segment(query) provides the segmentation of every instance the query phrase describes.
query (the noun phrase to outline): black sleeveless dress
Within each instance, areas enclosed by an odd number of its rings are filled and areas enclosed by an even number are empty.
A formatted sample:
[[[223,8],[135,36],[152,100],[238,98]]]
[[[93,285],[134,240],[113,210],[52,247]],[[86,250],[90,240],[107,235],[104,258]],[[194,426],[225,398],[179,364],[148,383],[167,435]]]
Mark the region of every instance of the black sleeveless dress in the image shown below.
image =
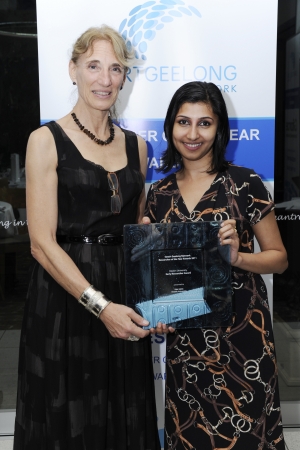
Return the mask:
[[[70,295],[36,262],[33,268],[25,310],[20,343],[19,372],[14,450],[160,450],[157,425],[150,337],[134,342],[112,338],[102,322],[86,310]],[[56,122],[46,124],[54,136],[58,154],[58,235],[83,235],[96,236],[107,233],[122,234],[124,224],[135,223],[139,196],[143,188],[143,180],[140,171],[137,138],[134,133],[124,130],[126,140],[127,166],[116,172],[119,180],[122,209],[118,216],[111,213],[111,191],[108,186],[107,171],[102,167],[84,159],[76,147]],[[115,302],[124,304],[124,272],[123,249],[121,245],[107,246],[72,243],[61,245],[89,282]]]

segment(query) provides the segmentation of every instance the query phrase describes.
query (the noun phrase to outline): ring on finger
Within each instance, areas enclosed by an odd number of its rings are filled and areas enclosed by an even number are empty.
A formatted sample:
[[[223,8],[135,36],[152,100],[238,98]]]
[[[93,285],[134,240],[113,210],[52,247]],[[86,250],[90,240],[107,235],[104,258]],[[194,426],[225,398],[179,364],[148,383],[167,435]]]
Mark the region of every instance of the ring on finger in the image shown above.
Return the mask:
[[[140,338],[134,335],[130,335],[127,339],[129,341],[138,341],[139,339]]]

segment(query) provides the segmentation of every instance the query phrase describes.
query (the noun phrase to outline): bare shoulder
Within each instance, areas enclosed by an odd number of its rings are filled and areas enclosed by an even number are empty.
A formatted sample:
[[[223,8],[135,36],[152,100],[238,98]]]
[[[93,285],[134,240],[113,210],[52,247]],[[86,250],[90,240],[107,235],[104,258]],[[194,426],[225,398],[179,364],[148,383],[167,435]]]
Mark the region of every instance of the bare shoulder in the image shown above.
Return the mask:
[[[147,152],[147,146],[146,142],[141,136],[137,134],[137,137],[139,150],[143,152]]]
[[[52,134],[48,127],[44,126],[42,126],[31,133],[29,137],[28,144],[29,145],[37,146],[49,144],[50,146],[52,142],[54,145],[54,139]]]
[[[146,177],[147,167],[147,145],[145,141],[141,136],[137,135],[138,143],[139,154],[140,160],[140,164],[141,170],[145,177]]]
[[[44,126],[37,129],[30,134],[28,141],[27,148],[26,157],[27,163],[34,159],[36,164],[50,163],[55,164],[57,163],[57,155],[55,142],[52,134],[48,127]]]

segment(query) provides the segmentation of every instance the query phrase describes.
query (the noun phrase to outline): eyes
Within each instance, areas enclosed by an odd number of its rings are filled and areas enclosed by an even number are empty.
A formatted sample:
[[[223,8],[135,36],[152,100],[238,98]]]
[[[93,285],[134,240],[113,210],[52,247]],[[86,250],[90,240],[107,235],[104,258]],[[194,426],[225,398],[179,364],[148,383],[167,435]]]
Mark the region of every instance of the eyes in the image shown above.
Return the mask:
[[[197,126],[200,126],[206,128],[212,125],[212,121],[211,121],[207,119],[202,119],[198,121]],[[177,118],[176,123],[177,123],[182,126],[187,126],[191,125],[191,121],[189,119],[185,119],[182,118],[178,119]]]
[[[109,72],[114,76],[123,75],[124,73],[124,68],[118,65],[114,65],[109,68]],[[97,73],[101,71],[102,69],[101,65],[93,62],[89,64],[88,65],[87,67],[89,71],[93,73]]]

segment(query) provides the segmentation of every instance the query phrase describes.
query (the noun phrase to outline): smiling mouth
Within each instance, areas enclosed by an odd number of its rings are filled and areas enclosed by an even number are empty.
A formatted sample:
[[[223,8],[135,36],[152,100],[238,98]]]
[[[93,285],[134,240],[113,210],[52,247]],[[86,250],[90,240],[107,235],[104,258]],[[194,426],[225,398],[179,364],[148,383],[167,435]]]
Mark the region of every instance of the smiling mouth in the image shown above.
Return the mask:
[[[195,149],[200,147],[203,144],[201,143],[193,143],[195,144],[184,142],[184,145],[189,148],[191,149]]]
[[[103,97],[107,97],[112,93],[110,92],[96,91],[92,91],[93,93],[93,94]]]

